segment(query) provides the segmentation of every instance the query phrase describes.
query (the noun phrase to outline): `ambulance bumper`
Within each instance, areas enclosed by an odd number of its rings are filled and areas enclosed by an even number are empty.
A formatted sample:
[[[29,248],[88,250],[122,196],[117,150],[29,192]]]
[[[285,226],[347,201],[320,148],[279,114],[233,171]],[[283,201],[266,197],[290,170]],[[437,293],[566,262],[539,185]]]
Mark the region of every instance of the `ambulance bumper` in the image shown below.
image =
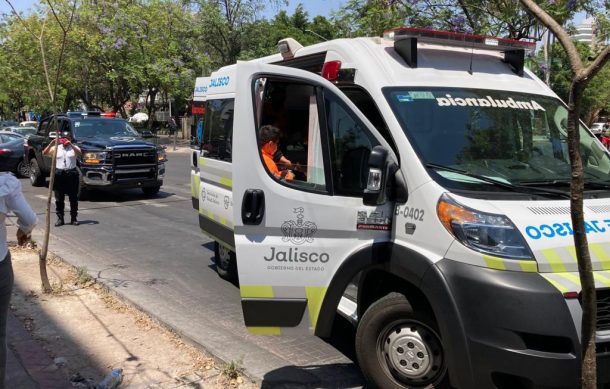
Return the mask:
[[[457,361],[449,366],[452,383],[458,387],[471,388],[579,388],[580,364],[580,343],[576,322],[580,320],[580,307],[577,300],[566,300],[559,291],[537,273],[502,271],[482,268],[444,259],[431,268],[424,277],[422,284],[424,290],[431,300],[450,361]],[[610,353],[601,351],[610,349],[598,343],[598,384],[610,383]]]

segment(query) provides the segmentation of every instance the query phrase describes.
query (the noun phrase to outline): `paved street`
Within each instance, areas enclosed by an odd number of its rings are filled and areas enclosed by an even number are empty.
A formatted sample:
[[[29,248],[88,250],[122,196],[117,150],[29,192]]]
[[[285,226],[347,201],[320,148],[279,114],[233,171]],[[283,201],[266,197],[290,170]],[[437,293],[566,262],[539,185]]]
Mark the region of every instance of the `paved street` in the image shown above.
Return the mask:
[[[118,194],[94,193],[89,200],[80,203],[79,219],[83,225],[76,227],[68,225],[52,229],[50,249],[75,266],[85,266],[91,274],[133,303],[192,342],[204,348],[224,361],[239,361],[249,376],[260,381],[263,387],[360,387],[362,383],[361,375],[351,359],[345,355],[352,355],[349,345],[353,330],[340,319],[335,327],[337,335],[331,344],[314,337],[265,337],[250,335],[243,326],[238,287],[218,277],[211,260],[213,254],[211,242],[199,230],[196,211],[192,210],[189,182],[189,152],[169,152],[166,181],[158,196],[147,198],[138,190],[125,191]],[[47,188],[33,188],[28,180],[22,179],[24,192],[43,223]],[[34,238],[40,243],[42,230],[38,228]],[[51,224],[56,220],[52,214]]]

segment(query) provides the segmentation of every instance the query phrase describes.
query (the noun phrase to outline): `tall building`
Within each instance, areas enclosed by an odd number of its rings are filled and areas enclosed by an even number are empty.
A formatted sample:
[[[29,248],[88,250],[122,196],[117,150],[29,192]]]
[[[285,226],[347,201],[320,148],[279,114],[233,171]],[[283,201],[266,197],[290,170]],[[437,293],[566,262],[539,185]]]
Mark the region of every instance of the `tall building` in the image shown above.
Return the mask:
[[[572,34],[571,36],[573,40],[590,44],[592,43],[595,32],[594,33],[595,22],[595,18],[586,18],[579,24],[575,26],[576,33]]]

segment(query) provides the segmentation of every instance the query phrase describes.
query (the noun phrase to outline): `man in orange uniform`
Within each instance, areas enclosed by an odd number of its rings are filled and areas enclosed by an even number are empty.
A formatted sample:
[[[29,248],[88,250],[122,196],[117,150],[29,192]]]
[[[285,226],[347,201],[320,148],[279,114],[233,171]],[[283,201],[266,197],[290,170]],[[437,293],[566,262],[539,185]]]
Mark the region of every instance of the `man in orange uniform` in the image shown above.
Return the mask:
[[[274,161],[274,155],[277,151],[280,137],[280,130],[276,127],[269,125],[264,125],[259,130],[259,144],[261,148],[261,153],[264,161],[267,168],[276,178],[290,180],[294,179],[294,173],[290,170],[279,170],[279,169]]]

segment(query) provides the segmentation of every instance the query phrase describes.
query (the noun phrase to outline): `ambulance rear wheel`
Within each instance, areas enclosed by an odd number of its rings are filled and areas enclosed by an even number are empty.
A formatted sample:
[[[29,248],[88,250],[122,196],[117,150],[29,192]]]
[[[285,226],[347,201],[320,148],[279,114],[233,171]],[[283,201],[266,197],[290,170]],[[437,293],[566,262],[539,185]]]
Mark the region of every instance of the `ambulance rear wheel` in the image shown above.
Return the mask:
[[[235,253],[233,252],[225,246],[217,242],[216,241],[214,245],[215,249],[215,263],[217,271],[220,277],[224,279],[231,281],[237,279],[237,266],[236,262]]]
[[[364,375],[375,387],[396,389],[413,388],[449,388],[449,382],[443,346],[434,320],[423,313],[415,312],[403,294],[391,293],[373,303],[367,310],[358,324],[355,342],[357,359]]]

